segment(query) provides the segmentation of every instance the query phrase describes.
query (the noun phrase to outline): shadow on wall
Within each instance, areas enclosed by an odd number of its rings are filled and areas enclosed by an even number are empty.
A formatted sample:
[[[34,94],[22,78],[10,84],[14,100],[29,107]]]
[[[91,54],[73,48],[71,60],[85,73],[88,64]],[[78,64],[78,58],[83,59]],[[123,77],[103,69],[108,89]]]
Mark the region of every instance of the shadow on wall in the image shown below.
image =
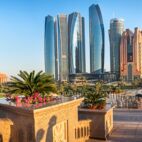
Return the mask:
[[[0,142],[3,142],[3,138],[1,133],[0,136]]]
[[[8,122],[8,127],[5,126],[4,128],[8,130],[7,132],[9,135],[9,137],[4,137],[3,134],[0,133],[0,142],[17,142],[15,141],[22,142],[36,142],[34,141],[39,142],[43,142],[43,140],[45,140],[44,142],[53,142],[53,128],[56,124],[57,117],[56,116],[52,116],[47,125],[48,126],[47,130],[47,134],[43,128],[39,129],[36,135],[36,139],[34,136],[34,129],[32,125],[30,124],[29,123],[25,132],[24,129],[20,128],[22,129],[17,129],[15,128],[15,124],[11,126],[10,127],[11,121],[10,122],[9,124]]]
[[[48,128],[46,136],[46,141],[44,142],[53,142],[53,128],[56,124],[56,118],[57,120],[56,116],[54,116],[49,120],[48,127]],[[43,138],[45,134],[45,131],[43,129],[39,129],[36,135],[36,142],[43,142]]]
[[[53,142],[53,126],[55,126],[57,121],[57,117],[55,116],[54,116],[49,120],[48,127],[48,128],[46,136],[46,142]]]
[[[40,142],[42,139],[44,135],[45,131],[43,129],[39,129],[36,136],[36,142]]]

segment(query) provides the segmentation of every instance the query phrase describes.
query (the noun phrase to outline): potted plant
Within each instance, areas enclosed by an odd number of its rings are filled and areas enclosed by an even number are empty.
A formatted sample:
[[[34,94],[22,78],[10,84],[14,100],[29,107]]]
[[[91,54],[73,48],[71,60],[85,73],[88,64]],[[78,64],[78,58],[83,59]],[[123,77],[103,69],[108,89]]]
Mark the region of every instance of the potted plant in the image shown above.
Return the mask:
[[[106,103],[106,99],[107,93],[104,89],[102,83],[99,82],[94,85],[96,86],[86,86],[86,91],[84,95],[84,107],[86,107],[92,109],[103,109]]]
[[[91,131],[91,137],[93,138],[106,139],[106,138],[109,134],[111,131],[113,127],[113,108],[110,106],[106,104],[107,91],[106,91],[102,82],[98,82],[94,85],[96,86],[86,86],[85,92],[84,95],[84,99],[83,103],[79,109],[79,119],[90,119],[92,120]]]
[[[25,71],[20,71],[20,72],[17,77],[12,76],[10,82],[8,82],[5,86],[5,93],[9,95],[6,95],[6,96],[8,100],[17,103],[15,104],[20,104],[20,103],[24,105],[34,104],[45,103],[53,100],[53,98],[54,98],[52,94],[57,92],[56,85],[55,85],[53,77],[46,74],[41,71],[36,74],[35,71],[33,71],[30,73],[29,73]]]

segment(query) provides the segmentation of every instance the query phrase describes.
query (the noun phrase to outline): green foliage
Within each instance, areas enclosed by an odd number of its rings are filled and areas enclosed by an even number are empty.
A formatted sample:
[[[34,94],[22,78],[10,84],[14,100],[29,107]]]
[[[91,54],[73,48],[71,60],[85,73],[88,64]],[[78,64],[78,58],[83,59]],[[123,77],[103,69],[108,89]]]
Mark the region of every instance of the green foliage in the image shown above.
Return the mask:
[[[75,95],[77,87],[76,89],[76,85],[73,85],[66,82],[62,83],[60,83],[58,87],[58,92],[59,94],[63,94],[64,96],[68,96],[69,97]]]
[[[2,85],[0,83],[0,93],[2,93],[2,89],[3,91],[2,86]]]
[[[4,92],[5,86],[4,88],[5,84],[4,83],[2,84],[0,84],[0,93],[3,94]]]
[[[4,94],[2,93],[0,93],[0,98],[3,98],[4,96]]]
[[[20,74],[19,72],[18,77],[14,77],[14,76],[11,77],[11,81],[5,86],[6,88],[5,92],[11,94],[15,94],[27,96],[32,96],[35,92],[39,92],[40,94],[44,96],[45,95],[49,94],[51,92],[56,92],[56,87],[53,77],[46,74],[41,71],[36,74],[35,71],[33,71],[30,73],[29,73],[25,71],[20,71]]]
[[[135,79],[131,82],[132,88],[138,88],[140,85],[142,81],[141,79]]]
[[[105,91],[105,90],[102,83],[100,82],[99,82],[94,85],[96,86],[86,86],[85,90],[84,101],[85,105],[88,107],[90,107],[102,105],[104,106],[106,102],[106,99],[107,91]]]

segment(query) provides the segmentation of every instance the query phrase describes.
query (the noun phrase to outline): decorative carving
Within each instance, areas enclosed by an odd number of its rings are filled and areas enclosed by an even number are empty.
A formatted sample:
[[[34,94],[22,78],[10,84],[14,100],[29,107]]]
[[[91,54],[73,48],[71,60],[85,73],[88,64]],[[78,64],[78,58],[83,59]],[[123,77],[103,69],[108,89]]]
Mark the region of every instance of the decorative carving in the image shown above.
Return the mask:
[[[63,121],[63,122],[56,124],[53,128],[53,142],[67,142],[67,121]]]

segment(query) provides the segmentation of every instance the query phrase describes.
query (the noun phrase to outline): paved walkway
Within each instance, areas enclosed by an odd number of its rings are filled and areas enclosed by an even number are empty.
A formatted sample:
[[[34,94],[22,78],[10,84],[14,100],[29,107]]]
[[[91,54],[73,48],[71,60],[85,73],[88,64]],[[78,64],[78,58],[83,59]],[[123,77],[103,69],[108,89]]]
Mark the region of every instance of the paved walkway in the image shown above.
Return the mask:
[[[104,141],[100,140],[90,140],[90,142],[142,142],[142,110],[122,110],[118,109],[120,110],[115,110],[114,113],[114,128],[111,135],[109,136],[108,140]]]

